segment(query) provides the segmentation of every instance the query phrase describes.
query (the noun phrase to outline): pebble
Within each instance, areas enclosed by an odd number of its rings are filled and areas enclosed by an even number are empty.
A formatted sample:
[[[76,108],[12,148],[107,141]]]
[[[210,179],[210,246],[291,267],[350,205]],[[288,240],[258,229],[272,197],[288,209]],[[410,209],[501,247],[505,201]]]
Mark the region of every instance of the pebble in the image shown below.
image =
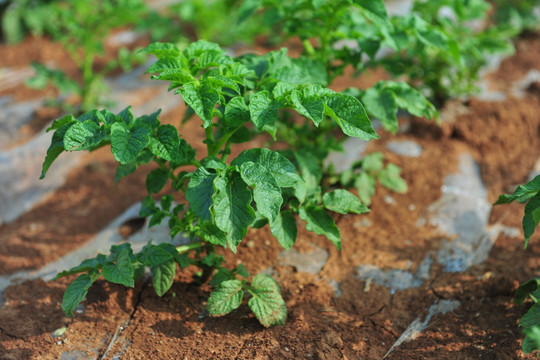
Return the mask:
[[[420,156],[423,152],[423,148],[419,144],[414,141],[410,140],[393,140],[388,142],[386,146],[390,151],[402,156],[410,157],[415,158]]]
[[[384,198],[384,201],[386,204],[393,205],[397,203],[395,199],[391,196],[390,195],[386,195]]]
[[[278,265],[290,266],[294,266],[299,272],[303,272],[315,275],[318,275],[326,263],[329,256],[327,251],[315,245],[311,244],[312,252],[302,253],[293,248],[288,251],[282,251],[278,258]]]

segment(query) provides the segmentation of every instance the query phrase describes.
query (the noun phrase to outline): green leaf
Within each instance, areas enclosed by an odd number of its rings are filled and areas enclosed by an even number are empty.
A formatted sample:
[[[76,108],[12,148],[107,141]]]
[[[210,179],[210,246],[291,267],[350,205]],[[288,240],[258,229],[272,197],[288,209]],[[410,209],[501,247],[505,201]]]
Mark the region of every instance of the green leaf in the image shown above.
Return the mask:
[[[4,9],[4,13],[2,19],[2,24],[1,22],[3,36],[8,44],[14,44],[19,42],[23,40],[24,36],[24,32],[20,18],[22,14],[20,10],[12,7],[7,7],[9,8]]]
[[[143,52],[153,54],[159,59],[165,57],[178,57],[181,53],[177,46],[171,43],[165,43],[155,42],[140,51]]]
[[[304,181],[300,186],[295,186],[295,196],[302,202],[312,197],[317,196],[320,192],[321,186],[320,186],[323,175],[323,171],[318,157],[313,153],[304,149],[300,149],[293,154],[301,172],[302,177]]]
[[[128,106],[116,115],[127,125],[132,125],[133,121],[134,121],[134,117],[131,111],[131,106]]]
[[[228,101],[225,107],[224,120],[226,126],[228,130],[234,129],[244,124],[251,120],[250,115],[249,108],[245,102],[244,98],[241,96],[237,96]]]
[[[374,130],[370,121],[361,103],[355,98],[351,96],[340,94],[333,94],[326,97],[326,101],[325,114],[329,116],[336,121],[346,135],[356,137],[365,140],[378,139],[379,137]]]
[[[505,195],[507,194],[500,195],[498,201],[493,205],[508,203],[518,200],[520,203],[524,203],[531,198],[537,194],[540,190],[540,174],[534,178],[534,179],[523,185],[518,186],[512,195]]]
[[[275,122],[278,116],[279,104],[270,99],[269,91],[263,91],[251,94],[249,105],[250,116],[252,121],[259,130],[269,132],[275,138],[276,128]]]
[[[246,162],[241,165],[240,170],[242,178],[248,185],[253,187],[253,193],[258,212],[270,221],[274,221],[279,214],[283,200],[281,190],[271,172],[261,165],[256,163]]]
[[[358,195],[362,203],[368,206],[371,204],[371,199],[375,193],[376,187],[376,178],[370,175],[365,172],[361,172],[356,178],[354,184],[355,188],[357,189]]]
[[[206,69],[212,67],[217,67],[221,65],[231,64],[233,61],[231,57],[225,54],[222,49],[217,50],[210,50],[202,52],[199,56],[195,65],[198,70]]]
[[[100,143],[104,139],[104,134],[100,130],[100,126],[95,122],[91,120],[86,120],[88,121],[74,123],[66,132],[63,139],[65,150],[86,150],[91,149]]]
[[[150,140],[150,129],[144,126],[132,130],[125,122],[116,122],[111,127],[111,149],[115,159],[122,164],[126,164],[135,160],[143,149],[147,146]]]
[[[293,91],[291,95],[291,99],[294,105],[296,110],[302,115],[308,118],[313,121],[317,127],[323,121],[324,115],[325,104],[319,97],[315,96],[305,96],[298,91]]]
[[[215,245],[221,246],[225,248],[227,247],[227,234],[219,229],[215,224],[209,221],[206,221],[199,224],[199,230],[201,238],[203,238],[207,241]]]
[[[274,221],[270,223],[270,228],[271,232],[277,239],[279,243],[285,250],[289,250],[294,244],[296,240],[297,236],[297,227],[296,220],[292,212],[288,210],[282,211]]]
[[[235,81],[228,77],[223,75],[211,75],[213,76],[209,76],[205,79],[208,84],[215,88],[227,88],[232,90],[238,94],[238,95],[242,95],[240,89],[238,85]]]
[[[522,349],[525,354],[528,354],[536,350],[540,350],[540,328],[537,324],[537,326],[533,326],[524,330],[526,336],[522,344]],[[536,304],[532,306],[538,308]]]
[[[337,249],[341,251],[341,242],[339,229],[336,225],[334,220],[322,207],[316,206],[309,206],[300,208],[299,215],[301,219],[307,222],[306,229],[320,235],[324,235],[335,244]]]
[[[532,293],[539,287],[540,283],[540,278],[536,276],[536,278],[531,279],[524,283],[519,286],[514,295],[514,303],[521,305],[529,296]]]
[[[207,309],[211,316],[221,316],[229,313],[240,306],[243,298],[242,282],[239,280],[227,280],[220,283],[216,290],[212,292],[208,300]]]
[[[522,222],[525,238],[525,247],[527,246],[529,241],[540,221],[540,193],[538,193],[528,201],[525,208],[524,216]]]
[[[188,83],[195,82],[196,79],[186,70],[180,69],[172,69],[168,70],[164,70],[157,75],[152,75],[150,79],[155,80],[172,81],[168,89],[169,91],[176,88]]]
[[[387,89],[378,89],[374,87],[366,90],[362,97],[362,101],[368,112],[375,117],[380,120],[384,128],[389,132],[396,133],[398,129],[398,120],[396,116],[398,109],[396,98],[394,93]]]
[[[146,179],[146,187],[149,194],[158,193],[163,189],[169,178],[169,173],[167,170],[159,168],[160,169],[155,169],[149,173]]]
[[[447,36],[439,30],[433,26],[428,23],[417,15],[414,15],[413,20],[413,24],[415,32],[419,40],[423,43],[427,45],[436,47],[444,51],[448,51]]]
[[[32,62],[32,66],[36,72],[35,76],[26,80],[24,84],[31,88],[42,89],[46,87],[50,83],[57,88],[60,93],[71,93],[80,94],[80,87],[78,83],[70,78],[61,70],[54,70],[36,62]]]
[[[163,295],[169,290],[173,283],[174,278],[176,273],[176,263],[174,259],[170,259],[157,265],[151,266],[150,270],[151,270],[153,286],[155,291],[157,295],[161,297]]]
[[[287,313],[286,304],[281,296],[279,287],[275,281],[268,275],[264,274],[259,274],[252,279],[250,290],[252,297],[248,302],[248,305],[259,321],[263,326],[268,327],[285,324]]]
[[[250,17],[261,4],[261,0],[246,0],[239,3],[241,4],[238,9],[238,24],[240,24]]]
[[[233,166],[239,166],[246,162],[252,162],[260,165],[268,170],[276,181],[279,187],[292,187],[296,184],[301,181],[301,179],[296,170],[295,166],[285,157],[279,153],[266,148],[255,148],[253,149],[246,150],[239,154],[238,157],[233,160],[231,164]]]
[[[145,151],[141,152],[135,161],[127,164],[119,164],[117,167],[114,181],[117,182],[122,178],[132,173],[142,164],[146,164],[150,162],[150,161],[154,159],[154,155],[149,151],[145,150]]]
[[[213,183],[217,176],[216,174],[211,173],[203,167],[199,167],[193,174],[189,181],[187,189],[185,194],[191,210],[197,217],[203,220],[210,220],[211,217],[210,212],[210,207],[212,204],[212,198],[214,191]]]
[[[185,49],[184,53],[190,57],[195,57],[199,56],[205,52],[208,51],[212,51],[223,52],[223,51],[219,45],[215,43],[209,42],[205,40],[199,40],[195,42],[193,42]]]
[[[227,234],[227,243],[232,251],[236,253],[236,247],[246,235],[248,226],[252,223],[255,218],[255,212],[251,206],[252,198],[251,191],[238,173],[234,172],[224,174],[216,178],[214,185],[215,192],[213,196],[213,218],[215,223],[221,230]]]
[[[87,294],[89,288],[92,284],[99,276],[99,274],[96,275],[82,274],[74,281],[69,285],[65,292],[63,296],[62,304],[62,308],[65,313],[67,317],[72,317],[74,312],[79,304],[84,300]]]
[[[133,125],[134,128],[138,128],[144,126],[148,127],[153,130],[156,130],[160,124],[159,118],[160,112],[161,114],[161,109],[159,109],[153,113],[149,115],[143,115],[134,120]]]
[[[361,165],[362,163],[362,169],[368,173],[371,174],[376,175],[378,172],[382,170],[383,166],[383,154],[380,152],[375,152],[365,156],[362,160]]]
[[[190,258],[185,254],[184,253],[180,253],[175,256],[175,262],[183,269],[187,268],[192,262]]]
[[[147,266],[155,266],[163,263],[173,259],[173,255],[168,251],[162,248],[161,246],[155,245],[151,243],[147,244],[137,256],[138,261],[142,263]]]
[[[403,193],[407,192],[408,187],[406,181],[400,177],[401,168],[395,165],[390,163],[378,174],[378,178],[382,185],[387,188],[395,192],[399,193]]]
[[[44,178],[48,170],[54,161],[61,153],[65,151],[65,148],[63,140],[66,132],[72,126],[73,122],[70,121],[57,129],[52,136],[51,143],[49,147],[44,161],[42,165],[42,171],[40,179]],[[55,125],[53,122],[53,126]]]
[[[67,125],[76,123],[77,121],[73,115],[71,114],[70,114],[58,119],[55,119],[50,127],[46,129],[46,133],[52,130],[56,130],[60,128],[64,128]]]
[[[540,307],[536,304],[529,309],[529,311],[520,319],[519,324],[519,326],[526,328],[527,328],[540,325]]]
[[[182,88],[177,91],[181,94],[184,100],[195,112],[199,116],[203,122],[203,127],[208,128],[212,122],[214,109],[219,100],[219,95],[216,90],[204,84],[200,86],[193,82],[185,84]]]
[[[179,138],[177,129],[173,126],[169,124],[165,125],[160,125],[157,130],[156,135],[150,139],[149,148],[151,152],[155,155],[160,157],[165,160],[169,161],[173,161],[176,157],[178,152],[179,142]]]
[[[323,203],[326,208],[332,211],[344,214],[351,212],[358,214],[362,214],[370,211],[355,195],[346,190],[342,189],[338,189],[331,192],[324,194],[323,199]]]
[[[298,86],[297,84],[292,84],[287,82],[279,81],[278,81],[276,85],[274,87],[272,91],[272,95],[273,95],[275,99],[284,100],[285,100],[287,96],[291,94]],[[302,97],[302,95],[299,91],[299,97]]]
[[[428,118],[434,117],[436,113],[434,107],[421,92],[413,88],[406,83],[402,82],[390,82],[391,88],[395,95],[398,106],[406,110],[412,115],[420,117],[424,116]]]
[[[212,170],[218,170],[222,171],[228,169],[228,165],[226,163],[216,157],[210,156],[201,160],[201,164],[207,169]]]
[[[58,280],[59,278],[67,276],[78,273],[85,272],[97,271],[101,268],[104,263],[105,259],[104,260],[104,255],[100,254],[96,258],[86,259],[82,261],[79,265],[74,267],[69,270],[62,271],[55,276],[54,280]]]
[[[108,263],[103,266],[102,272],[105,279],[111,282],[123,285],[127,287],[134,287],[134,271],[130,257],[129,250],[124,248],[120,251],[116,257],[115,263]]]
[[[354,3],[359,5],[364,9],[382,19],[387,19],[388,17],[386,10],[386,8],[382,0],[354,0]]]
[[[127,176],[131,174],[137,170],[138,166],[136,163],[131,163],[127,164],[122,164],[118,165],[116,170],[115,177],[114,181],[115,183],[121,180],[122,178]]]
[[[245,278],[249,277],[250,275],[249,273],[243,264],[240,263],[237,267],[235,271],[236,271],[236,273]]]
[[[189,73],[189,69],[187,64],[184,59],[176,57],[165,57],[167,58],[162,58],[157,61],[150,66],[145,73],[159,73],[166,72],[169,74],[177,72],[180,74],[184,74],[193,81],[195,79]],[[166,79],[169,80],[181,80],[179,79]]]

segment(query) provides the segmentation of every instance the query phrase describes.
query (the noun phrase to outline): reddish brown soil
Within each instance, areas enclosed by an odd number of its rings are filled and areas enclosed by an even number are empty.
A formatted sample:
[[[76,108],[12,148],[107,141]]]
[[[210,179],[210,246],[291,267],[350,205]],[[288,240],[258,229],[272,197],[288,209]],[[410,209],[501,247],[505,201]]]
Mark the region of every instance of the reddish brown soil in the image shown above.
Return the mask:
[[[148,281],[139,283],[133,290],[99,281],[89,291],[83,312],[70,319],[64,317],[59,305],[68,281],[48,282],[38,280],[12,286],[5,291],[6,305],[0,309],[0,359],[58,359],[64,352],[110,359],[116,354],[126,359],[380,359],[415,318],[427,315],[427,309],[437,299],[461,300],[462,306],[448,314],[434,316],[428,327],[415,341],[402,344],[387,359],[534,359],[520,352],[522,335],[517,323],[528,307],[513,305],[512,296],[519,283],[538,273],[540,266],[539,235],[534,236],[527,250],[523,250],[523,239],[500,235],[487,261],[459,274],[446,273],[435,263],[431,270],[431,279],[420,287],[391,293],[388,289],[373,283],[369,286],[354,276],[360,264],[374,264],[381,268],[407,268],[410,259],[413,271],[428,251],[438,249],[443,238],[430,226],[416,227],[414,223],[427,207],[441,196],[442,178],[456,169],[457,155],[464,151],[471,152],[480,164],[491,202],[501,192],[525,181],[532,166],[539,157],[540,97],[532,91],[526,98],[494,103],[473,100],[464,105],[468,112],[442,127],[419,119],[411,120],[409,133],[393,136],[383,133],[382,140],[371,143],[369,151],[384,151],[386,159],[401,166],[410,192],[400,195],[378,188],[369,214],[335,217],[342,235],[343,251],[337,251],[329,241],[301,229],[295,249],[308,253],[313,244],[327,250],[330,256],[319,276],[299,272],[294,266],[276,266],[277,279],[288,307],[287,324],[265,330],[244,306],[229,315],[219,318],[208,317],[204,309],[211,288],[192,284],[193,268],[178,275],[172,289],[161,298],[156,296]],[[84,157],[63,186],[46,200],[14,222],[0,227],[0,274],[9,274],[24,269],[34,269],[54,260],[81,245],[133,203],[145,196],[144,179],[149,167],[113,185],[115,165],[108,151],[98,151]],[[231,266],[241,261],[253,275],[274,265],[281,250],[267,229],[251,230],[236,256],[227,251],[222,251]],[[532,64],[540,64],[540,49],[537,38],[520,40],[520,46],[529,49],[504,62],[496,78],[503,82],[516,79],[507,72],[526,73]],[[425,149],[419,158],[400,157],[385,150],[386,140],[395,139],[414,139]],[[523,207],[514,204],[494,208],[490,221],[520,228]],[[190,143],[202,140],[199,125],[191,121],[181,132]],[[161,120],[177,123],[184,107],[180,106]],[[342,295],[336,298],[328,282],[329,278],[339,282]],[[62,338],[53,338],[50,333],[63,326],[69,327]],[[390,194],[397,203],[389,206],[383,199]],[[26,43],[12,51],[23,51]],[[520,61],[522,56],[536,60]],[[341,78],[338,86],[347,86]],[[367,218],[372,226],[363,225]],[[2,53],[13,50],[2,47]]]

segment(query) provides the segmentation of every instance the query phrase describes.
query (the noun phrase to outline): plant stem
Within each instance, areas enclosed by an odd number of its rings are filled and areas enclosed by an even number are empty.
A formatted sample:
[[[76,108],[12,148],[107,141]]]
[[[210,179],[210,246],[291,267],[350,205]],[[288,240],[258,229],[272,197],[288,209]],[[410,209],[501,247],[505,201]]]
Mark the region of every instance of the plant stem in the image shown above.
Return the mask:
[[[194,249],[200,248],[205,246],[209,243],[207,243],[203,241],[196,241],[198,242],[193,242],[188,244],[176,247],[176,249],[178,252],[179,253],[184,253]]]
[[[91,90],[93,86],[94,77],[92,68],[94,55],[93,53],[84,54],[83,73],[83,80],[81,97],[82,103],[81,108],[82,112],[88,111],[94,105],[91,96],[92,98]]]
[[[305,39],[301,41],[304,47],[305,52],[311,57],[312,57],[316,56],[316,52],[313,46],[309,40],[310,39]]]

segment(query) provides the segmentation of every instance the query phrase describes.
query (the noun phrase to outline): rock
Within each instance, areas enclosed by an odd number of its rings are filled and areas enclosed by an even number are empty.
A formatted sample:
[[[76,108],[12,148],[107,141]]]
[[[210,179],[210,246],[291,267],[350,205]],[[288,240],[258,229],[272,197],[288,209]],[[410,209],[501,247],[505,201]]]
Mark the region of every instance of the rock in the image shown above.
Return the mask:
[[[395,269],[383,270],[373,265],[362,265],[357,268],[357,278],[368,281],[372,281],[380,285],[390,288],[392,294],[396,291],[421,286],[425,279],[429,279],[429,274],[430,268],[433,262],[429,253],[418,266],[415,275],[407,270]]]
[[[326,263],[329,256],[327,251],[315,245],[311,244],[313,251],[306,253],[300,253],[294,248],[287,251],[282,251],[279,256],[278,261],[278,265],[285,266],[294,266],[299,272],[303,272],[315,275],[318,275]]]
[[[420,156],[423,151],[422,147],[414,141],[410,140],[392,140],[387,143],[386,147],[391,151],[397,154],[402,156],[411,157],[415,158]]]

